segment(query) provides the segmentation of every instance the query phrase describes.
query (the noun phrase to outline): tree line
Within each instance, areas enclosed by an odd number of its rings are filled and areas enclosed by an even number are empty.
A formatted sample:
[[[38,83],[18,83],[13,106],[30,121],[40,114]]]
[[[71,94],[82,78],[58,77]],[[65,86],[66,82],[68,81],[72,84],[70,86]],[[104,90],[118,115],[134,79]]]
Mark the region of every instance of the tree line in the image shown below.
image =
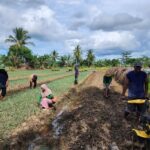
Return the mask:
[[[146,56],[143,56],[139,58],[132,58],[131,56],[131,52],[126,51],[122,53],[120,59],[101,59],[97,60],[95,56],[93,48],[86,51],[86,56],[84,59],[82,56],[82,51],[80,45],[77,45],[74,49],[72,55],[69,54],[67,55],[60,56],[58,52],[54,50],[50,52],[52,53],[41,56],[33,55],[32,51],[26,46],[29,45],[35,45],[34,43],[30,41],[31,39],[28,32],[22,28],[15,28],[13,31],[13,35],[9,35],[9,37],[4,41],[8,43],[8,42],[12,44],[9,48],[7,55],[0,55],[0,62],[9,67],[13,67],[18,68],[25,66],[36,69],[41,68],[63,67],[71,67],[76,63],[80,64],[80,66],[89,66],[87,67],[95,66],[99,67],[116,66],[129,66],[133,65],[136,61],[140,61],[146,66],[150,64],[150,58]]]

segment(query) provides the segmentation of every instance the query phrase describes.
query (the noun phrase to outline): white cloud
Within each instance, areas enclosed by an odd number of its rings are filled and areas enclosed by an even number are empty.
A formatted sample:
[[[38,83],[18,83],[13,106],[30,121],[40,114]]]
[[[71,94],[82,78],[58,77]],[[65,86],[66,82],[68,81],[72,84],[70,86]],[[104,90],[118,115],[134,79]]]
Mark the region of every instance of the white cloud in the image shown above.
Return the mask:
[[[137,17],[134,17],[130,15],[125,13],[120,13],[122,14],[108,15],[104,14],[96,15],[96,16],[92,18],[91,22],[89,24],[90,29],[95,30],[100,30],[98,29],[107,30],[115,30],[124,29],[128,29],[128,26],[134,26],[134,25],[142,22],[142,19]]]
[[[107,55],[114,56],[119,54],[123,50],[132,50],[142,54],[139,50],[140,50],[146,53],[146,49],[150,49],[150,43],[149,45],[150,37],[150,30],[149,28],[150,24],[149,13],[150,11],[148,7],[150,3],[148,0],[144,0],[139,2],[126,0],[115,0],[117,1],[109,0],[102,1],[96,0],[59,0],[55,1],[51,0],[17,0],[12,2],[12,0],[0,0],[0,23],[1,34],[0,41],[0,50],[8,47],[4,41],[6,37],[12,33],[12,29],[16,27],[22,27],[29,31],[33,41],[36,41],[34,51],[38,49],[40,54],[41,54],[42,49],[48,49],[47,51],[49,54],[49,49],[56,49],[60,52],[65,53],[71,52],[77,44],[80,44],[83,50],[86,50],[90,48],[95,49],[97,55]],[[46,53],[46,50],[43,52]]]
[[[81,0],[57,0],[57,3],[70,5],[79,4],[83,1]]]
[[[129,32],[106,32],[100,31],[102,32],[98,32],[94,35],[90,37],[90,40],[93,41],[94,48],[97,49],[111,49],[115,48],[126,49],[132,49],[136,48],[140,46],[140,44],[133,35]]]
[[[33,7],[34,8],[39,6],[40,5],[45,4],[45,0],[12,0],[14,1],[10,0],[1,0],[0,3],[0,4],[4,5],[8,7],[16,8],[17,6],[17,10],[18,9],[22,8],[21,9],[26,7],[27,8]]]
[[[90,36],[83,36],[83,38],[77,39],[67,40],[65,44],[68,49],[72,49],[73,50],[76,45],[79,44],[84,51],[90,49],[94,49],[97,55],[106,55],[106,54],[110,55],[114,54],[118,55],[123,50],[130,50],[134,51],[136,49],[141,46],[139,41],[137,41],[136,37],[129,32],[119,32],[113,31],[115,32],[111,32],[97,31],[99,32],[95,32]]]
[[[40,6],[38,9],[34,9],[32,8],[26,11],[26,13],[22,15],[21,19],[25,21],[22,24],[22,26],[26,28],[30,33],[36,37],[36,36],[42,38],[40,39],[52,40],[50,39],[55,39],[59,36],[62,36],[60,35],[62,28],[62,27],[59,23],[55,18],[55,14],[51,9],[46,6],[42,5],[44,6]]]
[[[80,44],[81,44],[81,40],[79,39],[69,39],[71,40],[66,40],[65,42],[65,46],[68,51],[69,49],[69,53],[73,52],[71,51],[74,50],[77,45]]]

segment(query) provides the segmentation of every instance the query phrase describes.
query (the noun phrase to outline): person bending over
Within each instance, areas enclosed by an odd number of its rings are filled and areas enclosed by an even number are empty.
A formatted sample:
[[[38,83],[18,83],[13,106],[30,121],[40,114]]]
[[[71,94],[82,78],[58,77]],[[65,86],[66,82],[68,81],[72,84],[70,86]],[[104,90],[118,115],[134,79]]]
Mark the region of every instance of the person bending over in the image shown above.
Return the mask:
[[[30,88],[36,88],[37,84],[37,75],[36,74],[32,74],[29,79],[30,84]]]
[[[54,98],[54,95],[53,95],[51,90],[50,90],[46,84],[42,84],[41,87],[41,94],[38,100],[38,105],[42,106],[40,107],[44,109],[49,109],[53,107],[55,110],[56,108],[54,105],[56,101],[56,98]]]

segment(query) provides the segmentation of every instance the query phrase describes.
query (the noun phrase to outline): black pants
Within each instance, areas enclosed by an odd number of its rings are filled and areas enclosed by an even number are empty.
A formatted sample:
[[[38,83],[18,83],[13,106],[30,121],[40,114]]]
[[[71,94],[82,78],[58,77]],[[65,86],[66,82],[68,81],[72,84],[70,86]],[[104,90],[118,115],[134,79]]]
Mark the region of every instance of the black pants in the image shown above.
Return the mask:
[[[140,114],[144,114],[146,111],[146,107],[147,109],[146,104],[147,103],[142,103],[144,104],[127,104],[127,110],[130,112],[139,112]]]
[[[78,75],[75,75],[75,77],[74,84],[78,84]]]
[[[125,109],[125,117],[128,116],[129,113],[132,112],[138,112],[136,113],[140,115],[140,116],[144,115],[147,109],[148,109],[148,106],[145,100],[145,103],[141,104],[131,104],[127,103],[127,105]],[[144,99],[146,98],[142,98],[140,99]],[[130,97],[129,100],[131,99]]]
[[[1,97],[2,95],[4,97],[6,94],[6,87],[2,87],[4,88],[0,88],[1,93]]]

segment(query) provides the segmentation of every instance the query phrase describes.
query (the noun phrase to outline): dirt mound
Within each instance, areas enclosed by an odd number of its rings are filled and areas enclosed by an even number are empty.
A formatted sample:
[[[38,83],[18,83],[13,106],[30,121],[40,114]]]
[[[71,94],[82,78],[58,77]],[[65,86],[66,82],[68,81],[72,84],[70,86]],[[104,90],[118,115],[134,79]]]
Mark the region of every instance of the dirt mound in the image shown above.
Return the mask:
[[[55,141],[49,143],[54,147],[61,150],[61,149],[68,150],[66,149],[75,150],[79,150],[77,149],[84,150],[88,149],[93,150],[108,150],[110,146],[113,142],[115,142],[121,150],[125,149],[126,141],[129,137],[131,129],[131,128],[132,127],[127,125],[123,118],[123,111],[124,105],[120,102],[119,101],[118,96],[120,96],[116,93],[113,93],[111,99],[107,100],[102,97],[102,92],[99,88],[93,87],[89,87],[79,92],[76,100],[80,100],[80,106],[69,111],[67,111],[61,114],[61,115],[57,121],[60,131],[58,136]],[[55,135],[55,131],[59,128],[56,128],[53,133]]]

